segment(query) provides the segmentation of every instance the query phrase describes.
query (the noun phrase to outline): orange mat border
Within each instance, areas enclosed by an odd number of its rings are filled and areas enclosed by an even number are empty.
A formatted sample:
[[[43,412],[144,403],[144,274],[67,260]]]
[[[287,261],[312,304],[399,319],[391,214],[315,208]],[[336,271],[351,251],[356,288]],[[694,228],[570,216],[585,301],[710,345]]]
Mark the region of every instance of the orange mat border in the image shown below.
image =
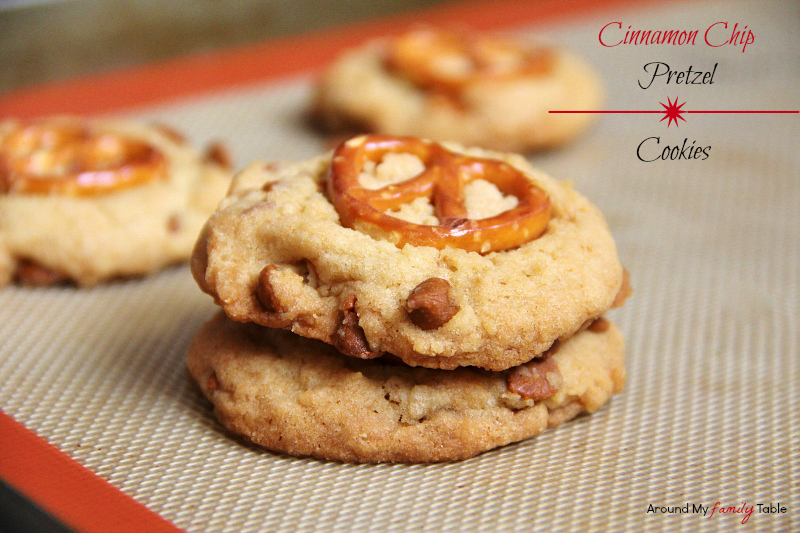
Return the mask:
[[[416,24],[467,26],[479,30],[496,30],[535,25],[573,16],[608,10],[623,5],[655,4],[655,0],[611,0],[607,2],[592,0],[481,0],[446,5],[344,27],[159,63],[30,88],[0,96],[0,117],[33,118],[39,116],[62,113],[85,115],[100,114],[308,72],[324,66],[345,49],[381,35],[395,35]],[[96,532],[172,532],[180,529],[81,465],[0,410],[0,477],[50,513],[77,531]]]
[[[157,533],[182,531],[177,527],[64,454],[0,410],[0,477],[20,492],[65,524],[77,531],[105,533],[109,532],[128,533],[150,532]]]
[[[99,114],[292,75],[317,69],[328,63],[344,50],[373,37],[398,34],[417,24],[465,26],[480,30],[494,30],[535,25],[575,15],[608,10],[621,5],[652,4],[656,1],[612,0],[600,3],[595,0],[478,0],[444,5],[323,31],[203,54],[24,89],[0,96],[0,116],[24,119],[47,115],[67,113],[81,115]]]

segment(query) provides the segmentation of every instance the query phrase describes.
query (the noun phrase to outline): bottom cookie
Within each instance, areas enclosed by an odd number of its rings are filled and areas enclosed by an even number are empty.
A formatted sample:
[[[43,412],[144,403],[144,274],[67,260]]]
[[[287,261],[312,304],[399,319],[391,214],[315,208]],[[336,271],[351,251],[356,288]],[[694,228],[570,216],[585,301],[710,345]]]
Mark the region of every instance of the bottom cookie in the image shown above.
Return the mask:
[[[525,390],[525,378],[538,375],[520,367],[499,373],[472,368],[441,370],[408,367],[390,356],[368,361],[344,356],[328,345],[283,331],[236,323],[220,312],[201,329],[189,348],[188,371],[214,406],[215,416],[226,429],[264,448],[293,455],[351,462],[436,462],[469,458],[484,451],[531,437],[585,412],[593,413],[624,387],[624,341],[616,326],[583,330],[553,349],[540,378],[548,380]],[[509,388],[516,390],[534,396],[527,399]]]

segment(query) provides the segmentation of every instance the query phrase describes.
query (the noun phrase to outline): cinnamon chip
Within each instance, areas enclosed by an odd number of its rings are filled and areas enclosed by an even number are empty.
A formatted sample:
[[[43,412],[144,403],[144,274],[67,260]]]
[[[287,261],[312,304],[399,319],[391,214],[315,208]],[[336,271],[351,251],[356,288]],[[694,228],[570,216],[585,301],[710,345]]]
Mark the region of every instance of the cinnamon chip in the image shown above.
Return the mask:
[[[216,142],[209,145],[206,150],[204,158],[206,161],[216,164],[225,169],[232,169],[233,166],[231,153],[226,146],[220,142]]]
[[[21,284],[35,286],[48,286],[69,281],[68,275],[60,271],[51,268],[29,259],[23,259],[18,263],[15,275],[16,281]]]
[[[563,383],[563,378],[554,359],[548,355],[544,357],[516,367],[509,372],[507,379],[508,389],[524,398],[539,401],[552,397]]]
[[[333,344],[339,351],[347,355],[364,359],[372,359],[381,356],[381,352],[375,351],[370,349],[363,330],[358,323],[358,316],[355,310],[356,296],[351,294],[343,302],[340,309],[341,312],[339,325],[334,333]]]
[[[182,216],[178,213],[174,213],[168,218],[167,223],[167,231],[172,234],[176,234],[181,230],[182,226]]]
[[[447,323],[461,308],[452,303],[449,296],[450,283],[442,278],[432,277],[422,282],[413,289],[406,301],[406,309],[412,322],[423,330],[430,330],[437,329]]]
[[[279,300],[275,294],[272,286],[270,282],[270,275],[278,268],[273,264],[269,264],[259,273],[256,289],[256,297],[259,302],[266,311],[272,313],[280,313],[284,310]]]

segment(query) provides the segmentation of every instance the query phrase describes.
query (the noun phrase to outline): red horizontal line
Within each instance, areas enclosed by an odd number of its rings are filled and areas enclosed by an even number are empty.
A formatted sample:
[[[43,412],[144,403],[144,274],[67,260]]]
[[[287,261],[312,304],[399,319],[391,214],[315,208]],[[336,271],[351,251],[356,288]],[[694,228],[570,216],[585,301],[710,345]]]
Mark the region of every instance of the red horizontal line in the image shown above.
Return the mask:
[[[650,111],[634,110],[604,110],[566,111],[560,110],[556,111],[552,110],[548,113],[659,113],[663,114],[668,112],[665,110]],[[709,110],[711,111],[700,110],[694,111],[690,110],[684,111],[683,110],[678,113],[759,113],[800,113],[798,110],[775,111],[771,110],[763,111],[724,110]]]
[[[733,110],[720,110],[704,111],[700,110],[696,111],[690,110],[681,112],[690,113],[800,113],[800,111],[796,110],[792,111],[788,110],[775,110],[755,111]]]
[[[664,113],[664,110],[658,111],[637,111],[633,110],[613,111],[595,110],[585,111],[552,111],[552,110],[548,113]]]

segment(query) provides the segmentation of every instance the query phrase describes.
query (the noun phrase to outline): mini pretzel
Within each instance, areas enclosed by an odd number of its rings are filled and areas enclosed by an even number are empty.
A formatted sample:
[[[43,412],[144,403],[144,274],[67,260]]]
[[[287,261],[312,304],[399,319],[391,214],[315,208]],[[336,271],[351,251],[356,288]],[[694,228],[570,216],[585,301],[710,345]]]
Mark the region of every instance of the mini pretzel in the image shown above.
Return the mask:
[[[424,139],[378,135],[363,135],[344,142],[335,150],[329,174],[328,188],[331,199],[343,225],[392,242],[401,247],[405,244],[431,246],[441,249],[450,246],[484,254],[493,251],[502,251],[517,247],[540,236],[545,230],[550,217],[550,203],[547,194],[516,168],[497,160],[472,157],[454,153],[435,143]],[[367,161],[378,163],[387,153],[409,153],[418,157],[426,167],[423,172],[405,181],[374,190],[363,188],[359,182],[359,174]],[[468,219],[463,195],[464,185],[476,179],[483,179],[495,185],[504,194],[517,196],[519,205],[492,217],[479,220]],[[440,225],[422,225],[401,220],[384,212],[421,197],[427,197],[432,203]]]
[[[387,58],[387,65],[421,87],[450,94],[459,94],[467,85],[483,80],[503,80],[546,74],[552,67],[552,54],[546,49],[529,49],[510,39],[497,36],[472,36],[460,33],[428,30],[408,33],[396,39],[391,45]]]
[[[49,194],[62,194],[76,196],[89,196],[101,194],[144,183],[157,178],[166,178],[167,160],[162,152],[146,142],[116,133],[95,130],[88,125],[78,122],[49,122],[41,121],[22,124],[13,130],[0,141],[0,192],[44,195]]]

